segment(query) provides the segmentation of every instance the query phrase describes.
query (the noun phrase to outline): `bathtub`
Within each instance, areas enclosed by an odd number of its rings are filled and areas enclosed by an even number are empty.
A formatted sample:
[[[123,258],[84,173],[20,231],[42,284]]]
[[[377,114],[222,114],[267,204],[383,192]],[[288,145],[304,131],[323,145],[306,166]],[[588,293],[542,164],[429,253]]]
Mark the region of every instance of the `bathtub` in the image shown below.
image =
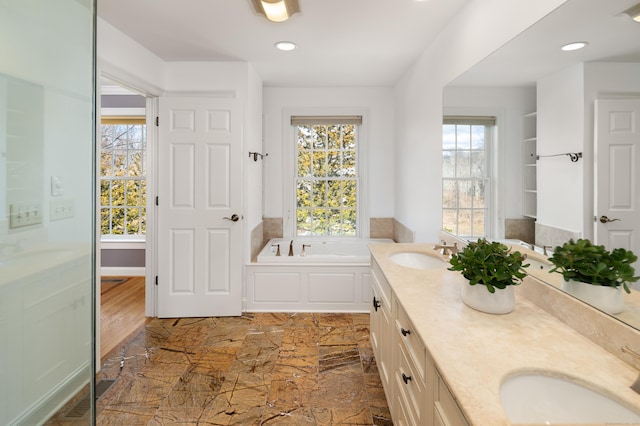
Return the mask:
[[[246,265],[247,290],[244,309],[249,312],[369,312],[371,300],[371,280],[369,243],[394,243],[391,239],[308,240],[293,240],[293,257],[288,255],[291,240],[279,239],[272,239],[264,247],[253,262]],[[303,254],[301,249],[303,244],[307,245]],[[278,244],[281,256],[277,256]]]

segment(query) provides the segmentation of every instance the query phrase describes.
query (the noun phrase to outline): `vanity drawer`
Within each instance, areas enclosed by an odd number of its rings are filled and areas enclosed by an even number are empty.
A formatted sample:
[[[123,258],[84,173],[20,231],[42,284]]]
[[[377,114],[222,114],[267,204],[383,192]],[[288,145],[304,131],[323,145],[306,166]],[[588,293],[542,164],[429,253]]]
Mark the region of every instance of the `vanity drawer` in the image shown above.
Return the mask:
[[[407,355],[403,346],[400,345],[397,355],[397,368],[395,371],[395,381],[397,393],[406,417],[414,419],[416,424],[424,424],[426,420],[425,418],[426,398],[427,395],[425,383],[422,378],[418,375],[415,365]]]
[[[438,373],[436,376],[436,381],[434,399],[434,424],[446,426],[468,426],[468,424],[460,410],[453,396]]]
[[[407,316],[404,310],[395,299],[394,301],[394,310],[396,313],[395,330],[398,336],[398,341],[402,343],[407,349],[408,355],[415,365],[416,374],[418,374],[422,381],[426,381],[425,373],[426,363],[426,348],[415,331],[415,328]]]

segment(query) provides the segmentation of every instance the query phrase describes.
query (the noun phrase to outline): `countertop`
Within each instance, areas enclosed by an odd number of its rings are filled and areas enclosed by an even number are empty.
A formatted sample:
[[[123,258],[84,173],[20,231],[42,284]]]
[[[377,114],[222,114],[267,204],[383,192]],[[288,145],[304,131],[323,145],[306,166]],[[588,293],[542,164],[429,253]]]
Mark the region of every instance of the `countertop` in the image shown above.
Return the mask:
[[[434,244],[369,244],[371,252],[426,347],[438,370],[452,392],[467,420],[474,425],[511,425],[500,403],[500,386],[506,378],[524,373],[537,372],[564,377],[612,397],[627,407],[640,407],[640,396],[628,387],[638,378],[638,371],[522,297],[517,297],[515,309],[507,315],[493,315],[480,312],[466,306],[461,300],[460,293],[465,280],[460,273],[446,270],[447,264],[441,269],[421,270],[399,266],[388,258],[396,252],[419,252],[439,256],[433,249]]]

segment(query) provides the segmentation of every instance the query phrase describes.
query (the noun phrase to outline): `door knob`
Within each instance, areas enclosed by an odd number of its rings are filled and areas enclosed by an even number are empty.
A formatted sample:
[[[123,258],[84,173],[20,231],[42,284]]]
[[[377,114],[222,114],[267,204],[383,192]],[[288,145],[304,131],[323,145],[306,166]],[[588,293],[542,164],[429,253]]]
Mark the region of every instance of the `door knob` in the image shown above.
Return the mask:
[[[622,219],[610,219],[606,216],[602,215],[599,219],[601,223],[605,223],[617,221],[619,221]]]
[[[230,217],[223,217],[223,219],[228,220],[235,222],[237,222],[239,220],[239,216],[236,214],[234,214]]]

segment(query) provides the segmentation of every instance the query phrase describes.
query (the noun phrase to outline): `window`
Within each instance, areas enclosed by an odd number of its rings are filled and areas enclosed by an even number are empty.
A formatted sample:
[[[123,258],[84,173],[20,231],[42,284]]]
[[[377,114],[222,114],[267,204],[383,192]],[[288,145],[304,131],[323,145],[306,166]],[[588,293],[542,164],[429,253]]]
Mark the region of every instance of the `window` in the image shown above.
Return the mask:
[[[296,146],[295,188],[296,192],[295,212],[296,222],[296,236],[354,237],[358,235],[358,186],[359,182],[358,163],[358,132],[362,117],[292,117]]]
[[[100,197],[101,205],[101,235],[106,236],[138,236],[145,235],[146,227],[145,210],[146,202],[146,126],[144,117],[103,117],[101,125],[100,181],[101,191]]]
[[[488,212],[490,189],[489,168],[489,155],[488,148],[495,122],[495,117],[445,117],[443,129],[443,229],[461,237],[477,238],[486,236],[488,232],[489,217]]]

